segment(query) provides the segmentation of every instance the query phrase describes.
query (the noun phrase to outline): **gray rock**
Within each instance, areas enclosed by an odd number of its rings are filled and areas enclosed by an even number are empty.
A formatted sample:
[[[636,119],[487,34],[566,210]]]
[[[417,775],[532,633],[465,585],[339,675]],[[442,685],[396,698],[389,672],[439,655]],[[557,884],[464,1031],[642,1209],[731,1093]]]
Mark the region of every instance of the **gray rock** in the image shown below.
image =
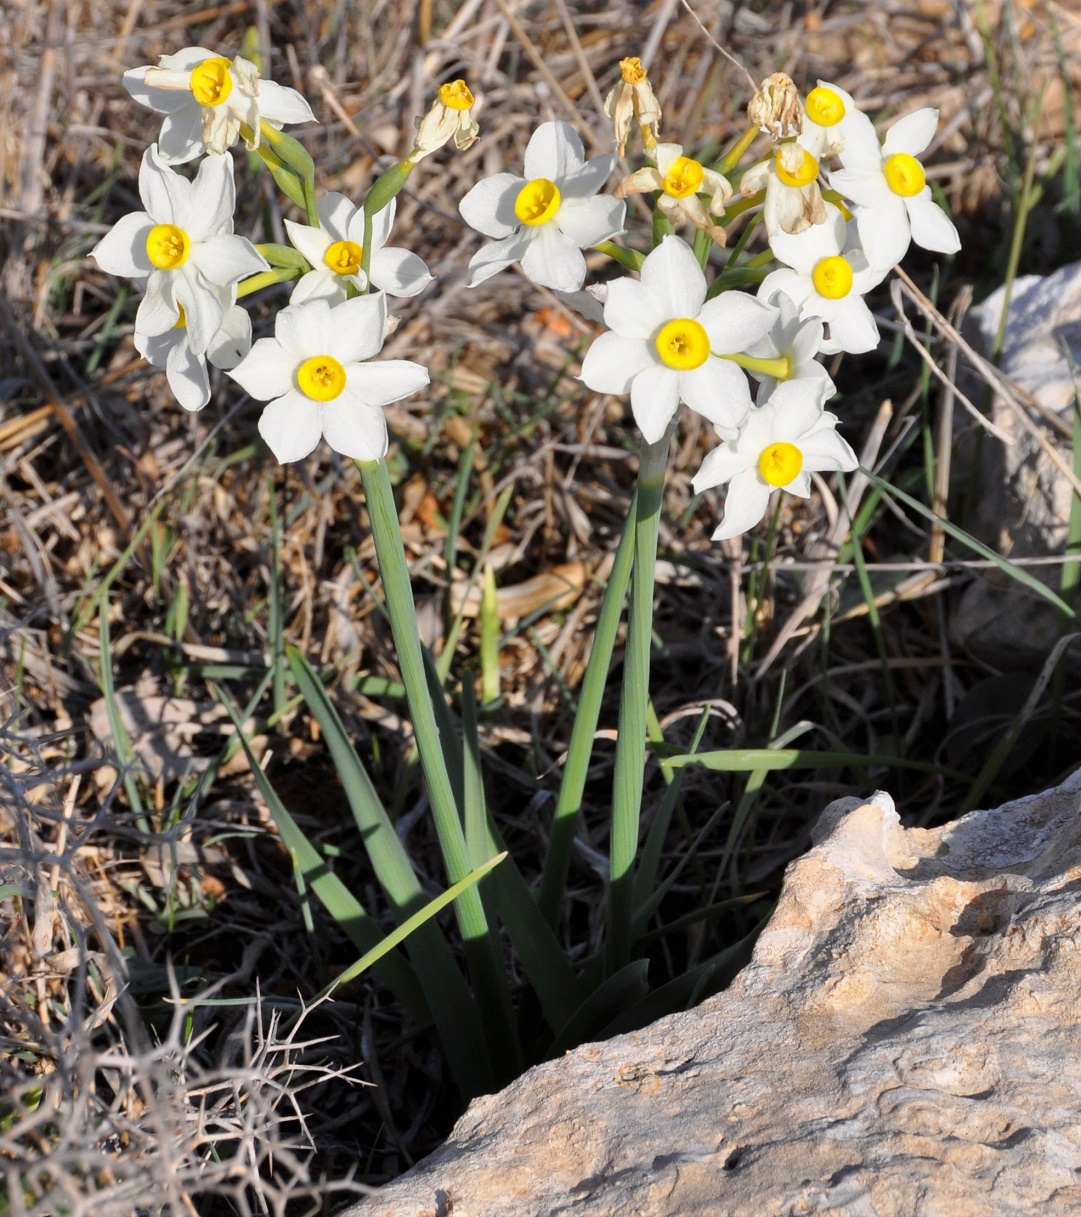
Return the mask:
[[[979,454],[978,486],[972,532],[1009,559],[1061,555],[1065,548],[1073,488],[1010,404],[996,396],[990,420],[1010,438],[1006,444],[985,435]],[[1027,276],[1014,281],[999,366],[1007,378],[1032,398],[1039,408],[1033,414],[1048,442],[1070,469],[1073,462],[1069,435],[1077,389],[1075,369],[1081,366],[1081,262],[1044,276]],[[1030,666],[1043,660],[1061,634],[1061,615],[1054,607],[997,571],[975,579],[965,590],[951,621],[953,638],[985,660],[999,667]],[[999,289],[967,315],[966,335],[985,358],[991,355],[1005,300],[1005,288]],[[1060,586],[1060,566],[1031,567],[1033,573],[1055,587]],[[967,442],[960,450],[962,469],[971,453]],[[976,387],[975,400],[981,400],[983,388]]]
[[[810,852],[790,866],[776,912],[732,988],[694,1010],[532,1069],[501,1093],[474,1101],[442,1148],[375,1197],[349,1210],[350,1217],[523,1217],[555,1214],[758,1217],[818,1214],[858,1217],[974,1217],[979,1214],[1081,1214],[1081,1027],[1081,772],[1059,788],[931,830],[903,829],[888,794],[836,802],[821,817]]]

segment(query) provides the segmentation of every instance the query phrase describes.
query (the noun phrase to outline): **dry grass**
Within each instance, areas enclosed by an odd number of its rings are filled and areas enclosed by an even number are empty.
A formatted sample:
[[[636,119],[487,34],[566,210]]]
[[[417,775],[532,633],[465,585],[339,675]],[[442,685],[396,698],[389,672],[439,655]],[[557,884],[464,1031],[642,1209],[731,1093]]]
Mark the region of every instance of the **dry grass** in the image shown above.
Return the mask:
[[[385,992],[359,983],[296,1022],[305,1000],[351,957],[332,924],[296,895],[290,865],[242,759],[228,754],[212,679],[249,698],[268,665],[275,516],[280,517],[284,636],[334,678],[335,695],[434,892],[443,882],[425,810],[405,762],[410,731],[379,683],[397,676],[387,630],[370,592],[378,577],[356,470],[323,449],[300,467],[277,468],[255,435],[256,410],[225,380],[204,413],[187,417],[131,345],[132,304],[85,254],[134,200],[138,160],[155,124],[120,88],[121,71],[193,42],[234,54],[253,25],[276,79],[306,93],[323,125],[304,134],[323,187],[360,195],[382,159],[399,155],[437,83],[464,74],[481,97],[482,139],[466,154],[424,166],[400,203],[396,239],[424,252],[438,284],[406,307],[388,353],[428,364],[434,389],[389,411],[403,523],[426,639],[438,650],[499,491],[515,486],[490,557],[501,589],[503,700],[483,728],[511,846],[537,859],[605,569],[633,487],[635,439],[623,404],[591,397],[573,377],[590,330],[545,292],[510,273],[467,293],[462,270],[475,244],[455,206],[477,176],[513,166],[540,118],[569,118],[598,150],[609,140],[599,106],[622,54],[649,53],[671,136],[717,148],[737,134],[748,95],[744,74],[710,46],[718,40],[758,79],[775,70],[835,80],[884,116],[932,103],[942,110],[932,175],[957,219],[967,248],[934,288],[945,311],[966,283],[985,290],[1004,274],[1016,189],[1027,156],[1046,185],[1022,269],[1047,270],[1079,252],[1053,218],[1073,79],[1063,80],[1055,30],[1076,73],[1081,24],[1064,6],[939,0],[736,7],[713,0],[650,3],[276,4],[240,1],[200,8],[167,0],[6,0],[0,78],[0,749],[0,1091],[1,1213],[331,1211],[334,1194],[320,1176],[384,1181],[428,1149],[455,1112],[432,1041],[403,1027]],[[926,570],[925,526],[886,513],[864,539],[882,621],[874,631],[851,567],[837,568],[834,495],[784,517],[777,562],[763,575],[759,552],[709,543],[718,504],[693,499],[689,479],[707,442],[696,417],[685,411],[662,524],[654,703],[668,741],[685,747],[704,706],[717,710],[702,746],[760,745],[809,721],[800,746],[827,746],[825,727],[855,752],[880,753],[887,738],[915,759],[937,760],[950,714],[988,673],[950,645],[945,620],[963,564]],[[773,886],[818,808],[868,775],[774,783],[750,804],[741,779],[701,773],[686,783],[685,806],[702,820],[725,799],[747,804],[748,822],[727,854],[728,821],[699,860],[718,896]],[[266,701],[252,707],[264,759],[313,838],[341,851],[340,872],[359,893],[369,881],[314,725],[294,707],[271,724]],[[939,388],[922,385],[914,358],[881,356],[840,370],[848,435],[870,464],[939,407]],[[570,935],[588,941],[599,886],[590,864],[603,840],[610,755],[602,752],[582,828]],[[939,774],[876,774],[923,823],[955,813],[965,788]],[[264,178],[238,171],[240,231],[281,230],[282,208]],[[1078,758],[1047,744],[1005,776],[996,793],[1036,787]],[[461,463],[477,439],[454,570],[446,564],[446,529]],[[105,714],[104,655],[131,749]],[[476,658],[477,639],[467,629],[454,662],[459,674]],[[749,919],[704,929],[719,942],[749,929]],[[210,994],[188,1023],[173,998]],[[913,259],[913,277],[929,288],[931,260]],[[783,714],[769,735],[783,672]],[[827,644],[819,601],[831,606]]]

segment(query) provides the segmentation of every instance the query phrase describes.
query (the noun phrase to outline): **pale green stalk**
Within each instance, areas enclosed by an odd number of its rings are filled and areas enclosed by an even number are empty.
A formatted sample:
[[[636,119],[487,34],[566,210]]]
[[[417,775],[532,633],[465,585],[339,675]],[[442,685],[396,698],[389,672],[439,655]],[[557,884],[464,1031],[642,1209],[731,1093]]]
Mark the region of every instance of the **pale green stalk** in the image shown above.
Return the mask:
[[[462,824],[443,749],[461,752],[457,738],[441,741],[425,669],[410,580],[391,483],[385,461],[356,463],[362,478],[384,590],[385,600],[443,859],[452,884],[466,877],[471,869]],[[456,899],[454,908],[475,982],[482,1017],[497,1018],[503,1006],[501,993],[505,985],[505,974],[477,887],[469,887]],[[489,1034],[498,1033],[495,1028],[485,1027]]]
[[[648,692],[653,618],[653,600],[657,540],[670,430],[655,444],[643,444],[640,455],[634,528],[634,561],[616,750],[610,852],[610,883],[606,972],[612,977],[631,961],[634,863],[637,855],[646,748]]]

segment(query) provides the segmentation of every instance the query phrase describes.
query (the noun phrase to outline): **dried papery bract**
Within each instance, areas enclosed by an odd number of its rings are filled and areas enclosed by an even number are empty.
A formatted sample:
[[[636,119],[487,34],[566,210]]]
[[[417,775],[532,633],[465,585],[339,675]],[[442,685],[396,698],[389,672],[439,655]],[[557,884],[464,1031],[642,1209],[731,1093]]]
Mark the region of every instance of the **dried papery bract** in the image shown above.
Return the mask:
[[[418,127],[413,148],[405,160],[411,167],[443,146],[448,140],[453,139],[457,151],[464,151],[477,139],[479,127],[471,112],[475,102],[474,96],[464,80],[458,79],[441,86],[428,113],[418,120]]]
[[[779,139],[793,138],[801,133],[803,122],[803,110],[795,84],[786,73],[774,73],[763,81],[748,105],[747,110],[749,120],[764,133]]]
[[[613,122],[619,157],[626,154],[626,145],[636,124],[640,129],[645,147],[648,151],[655,147],[659,139],[659,127],[662,116],[661,108],[649,82],[647,73],[638,57],[629,57],[620,61],[621,79],[610,92],[604,103],[604,112]]]

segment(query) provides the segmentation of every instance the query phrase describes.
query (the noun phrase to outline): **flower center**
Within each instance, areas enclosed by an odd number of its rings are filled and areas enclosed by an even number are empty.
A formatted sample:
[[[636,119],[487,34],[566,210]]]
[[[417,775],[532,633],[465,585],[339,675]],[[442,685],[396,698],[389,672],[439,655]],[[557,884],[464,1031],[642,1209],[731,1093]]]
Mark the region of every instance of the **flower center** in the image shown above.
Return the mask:
[[[661,359],[667,366],[683,371],[693,370],[705,363],[711,352],[710,340],[703,326],[694,319],[682,318],[672,320],[660,328],[655,340],[656,348]]]
[[[808,94],[805,107],[808,118],[821,127],[833,127],[845,117],[846,108],[843,100],[834,90],[819,85]]]
[[[339,275],[355,275],[360,268],[362,257],[362,246],[352,241],[343,240],[332,243],[327,249],[324,256],[325,264],[334,272]]]
[[[469,110],[475,103],[474,96],[462,78],[457,80],[443,84],[438,91],[439,100],[448,108],[461,111]]]
[[[150,231],[146,239],[146,253],[152,264],[159,269],[172,270],[183,264],[187,259],[190,248],[190,239],[184,230],[172,224],[157,224]]]
[[[801,188],[813,182],[818,177],[819,165],[815,157],[805,149],[796,144],[787,144],[777,148],[776,159],[776,168],[778,177],[785,186]]]
[[[775,487],[782,487],[792,482],[801,471],[803,463],[803,454],[796,445],[786,442],[776,442],[765,448],[760,455],[758,465],[759,473],[768,484]]]
[[[195,99],[200,105],[210,107],[225,101],[233,88],[229,70],[230,66],[229,60],[223,57],[215,57],[204,60],[192,70],[189,87]]]
[[[324,402],[336,398],[344,389],[346,381],[346,373],[340,362],[330,355],[318,355],[305,360],[297,370],[296,376],[299,388],[305,395],[314,400]]]
[[[853,283],[853,273],[850,263],[840,254],[821,259],[815,266],[812,273],[812,282],[819,295],[829,299],[841,299],[851,291]]]
[[[545,178],[537,178],[526,183],[518,193],[514,206],[516,217],[524,224],[534,226],[547,222],[554,216],[560,205],[560,191],[553,181]]]
[[[621,78],[624,83],[632,85],[640,84],[646,79],[647,73],[639,57],[627,57],[620,61]]]
[[[684,156],[680,156],[671,163],[663,181],[663,189],[668,195],[680,199],[687,197],[695,193],[701,188],[704,176],[703,166],[697,161]]]
[[[904,197],[911,197],[921,193],[926,183],[926,177],[922,164],[911,155],[906,153],[897,153],[888,158],[883,167],[883,172],[889,187],[894,193]]]

